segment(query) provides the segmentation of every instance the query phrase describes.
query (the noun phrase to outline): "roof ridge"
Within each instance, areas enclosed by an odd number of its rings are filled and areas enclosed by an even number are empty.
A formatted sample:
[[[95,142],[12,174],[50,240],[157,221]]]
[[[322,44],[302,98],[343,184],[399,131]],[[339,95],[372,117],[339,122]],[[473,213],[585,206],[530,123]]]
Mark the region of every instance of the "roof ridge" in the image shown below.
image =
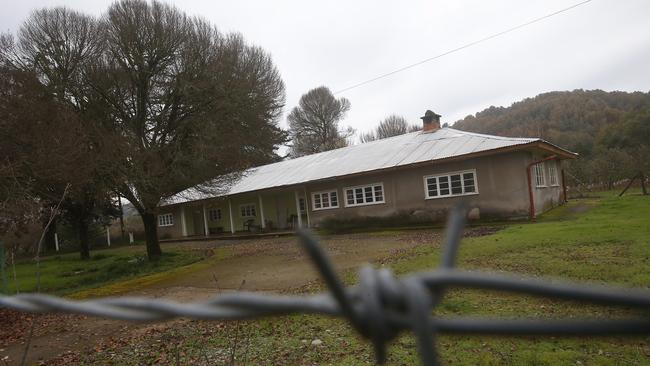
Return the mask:
[[[358,144],[350,145],[329,150],[315,153],[287,159],[272,163],[249,168],[249,169],[253,169],[258,168],[264,166],[269,166],[279,164],[290,161],[296,161],[300,159],[304,159],[310,157],[315,157],[329,153],[345,149],[350,149],[363,146],[365,145],[374,144],[388,140],[409,135],[415,134],[419,134],[423,131],[415,131],[407,133],[388,137],[367,142]]]
[[[450,127],[446,127],[447,129],[464,134],[469,135],[477,136],[495,140],[518,141],[545,141],[538,137],[511,137],[494,135],[472,132],[456,129]]]

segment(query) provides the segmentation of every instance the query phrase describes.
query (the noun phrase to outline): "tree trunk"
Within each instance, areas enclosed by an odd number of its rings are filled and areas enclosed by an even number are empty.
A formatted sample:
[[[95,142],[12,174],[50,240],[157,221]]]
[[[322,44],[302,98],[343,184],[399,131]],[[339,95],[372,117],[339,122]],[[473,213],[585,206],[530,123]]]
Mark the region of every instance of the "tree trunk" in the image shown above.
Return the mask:
[[[123,211],[123,207],[121,201],[121,196],[118,191],[117,196],[117,197],[119,208],[120,213],[119,218],[120,222],[121,238],[123,240],[125,236],[124,218]]]
[[[80,256],[82,260],[90,259],[90,254],[88,234],[88,225],[85,219],[79,219],[78,226],[78,232],[80,248]]]
[[[148,258],[151,261],[155,261],[159,259],[162,253],[158,239],[157,230],[157,218],[155,214],[150,212],[146,212],[141,215],[145,231],[146,239],[146,246]]]
[[[45,249],[46,251],[53,252],[56,250],[55,237],[57,226],[56,217],[47,228],[44,239]],[[43,226],[47,225],[46,221]]]

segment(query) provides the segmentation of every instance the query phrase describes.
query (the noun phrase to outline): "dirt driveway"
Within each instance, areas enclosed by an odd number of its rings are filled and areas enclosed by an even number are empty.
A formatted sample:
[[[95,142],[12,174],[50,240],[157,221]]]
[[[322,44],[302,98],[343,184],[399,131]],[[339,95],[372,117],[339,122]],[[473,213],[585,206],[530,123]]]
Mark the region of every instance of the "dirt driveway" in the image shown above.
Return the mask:
[[[161,297],[182,301],[201,301],[215,295],[218,287],[220,291],[238,289],[245,280],[244,290],[250,291],[282,292],[300,288],[319,280],[318,274],[299,246],[295,237],[281,237],[223,242],[188,242],[163,244],[163,250],[175,247],[206,249],[224,247],[229,254],[223,259],[206,259],[211,264],[198,270],[134,291],[128,295]],[[35,333],[27,357],[27,365],[56,358],[58,362],[51,361],[46,364],[65,363],[66,357],[61,355],[90,352],[98,342],[115,337],[125,337],[130,332],[141,331],[143,327],[150,327],[154,325],[128,324],[124,322],[72,316],[56,317],[43,316],[37,318]],[[339,273],[356,269],[366,263],[378,264],[392,257],[403,254],[420,245],[440,245],[440,235],[439,231],[409,231],[405,232],[387,232],[329,236],[322,239],[322,244],[334,263]],[[9,364],[19,364],[25,347],[24,338],[0,349],[0,360],[5,360]],[[172,327],[176,321],[155,325],[155,327]]]

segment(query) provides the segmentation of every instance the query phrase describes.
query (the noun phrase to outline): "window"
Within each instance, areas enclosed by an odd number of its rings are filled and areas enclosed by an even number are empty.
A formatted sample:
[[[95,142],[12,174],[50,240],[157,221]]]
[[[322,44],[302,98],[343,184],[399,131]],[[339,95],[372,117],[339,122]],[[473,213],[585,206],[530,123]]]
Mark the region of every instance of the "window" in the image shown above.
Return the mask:
[[[548,164],[548,166],[549,182],[551,186],[559,186],[557,172],[557,167],[556,162],[552,161],[551,160]]]
[[[443,175],[427,176],[424,177],[425,189],[425,198],[428,199],[444,197],[478,194],[478,191],[476,181],[476,170],[469,170],[460,172],[441,174]]]
[[[300,213],[305,213],[305,208],[306,210],[305,203],[305,198],[301,197],[299,199],[299,207]]]
[[[535,177],[536,187],[546,187],[544,171],[543,163],[539,163],[535,165]]]
[[[383,183],[378,183],[364,186],[350,187],[345,189],[346,195],[346,207],[364,205],[385,203],[384,198]]]
[[[158,226],[162,226],[160,227],[167,226],[173,226],[173,214],[171,213],[165,213],[167,214],[162,214],[158,215]]]
[[[339,207],[338,199],[338,195],[336,190],[331,191],[327,191],[319,192],[312,193],[312,205],[314,210],[328,209],[337,208]]]
[[[219,209],[210,209],[208,212],[210,221],[218,221],[222,219],[221,210]]]
[[[255,217],[256,215],[256,208],[254,204],[245,204],[240,206],[241,217],[249,218],[250,217]]]

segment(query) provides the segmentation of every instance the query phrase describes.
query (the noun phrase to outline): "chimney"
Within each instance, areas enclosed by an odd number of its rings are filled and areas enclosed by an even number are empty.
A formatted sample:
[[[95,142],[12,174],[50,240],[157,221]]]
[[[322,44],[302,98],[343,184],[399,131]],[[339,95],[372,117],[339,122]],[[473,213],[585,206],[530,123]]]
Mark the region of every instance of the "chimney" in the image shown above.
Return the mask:
[[[439,115],[430,110],[427,110],[424,116],[420,118],[423,120],[423,126],[422,131],[425,132],[433,132],[439,129],[440,129],[440,119],[441,115]]]

